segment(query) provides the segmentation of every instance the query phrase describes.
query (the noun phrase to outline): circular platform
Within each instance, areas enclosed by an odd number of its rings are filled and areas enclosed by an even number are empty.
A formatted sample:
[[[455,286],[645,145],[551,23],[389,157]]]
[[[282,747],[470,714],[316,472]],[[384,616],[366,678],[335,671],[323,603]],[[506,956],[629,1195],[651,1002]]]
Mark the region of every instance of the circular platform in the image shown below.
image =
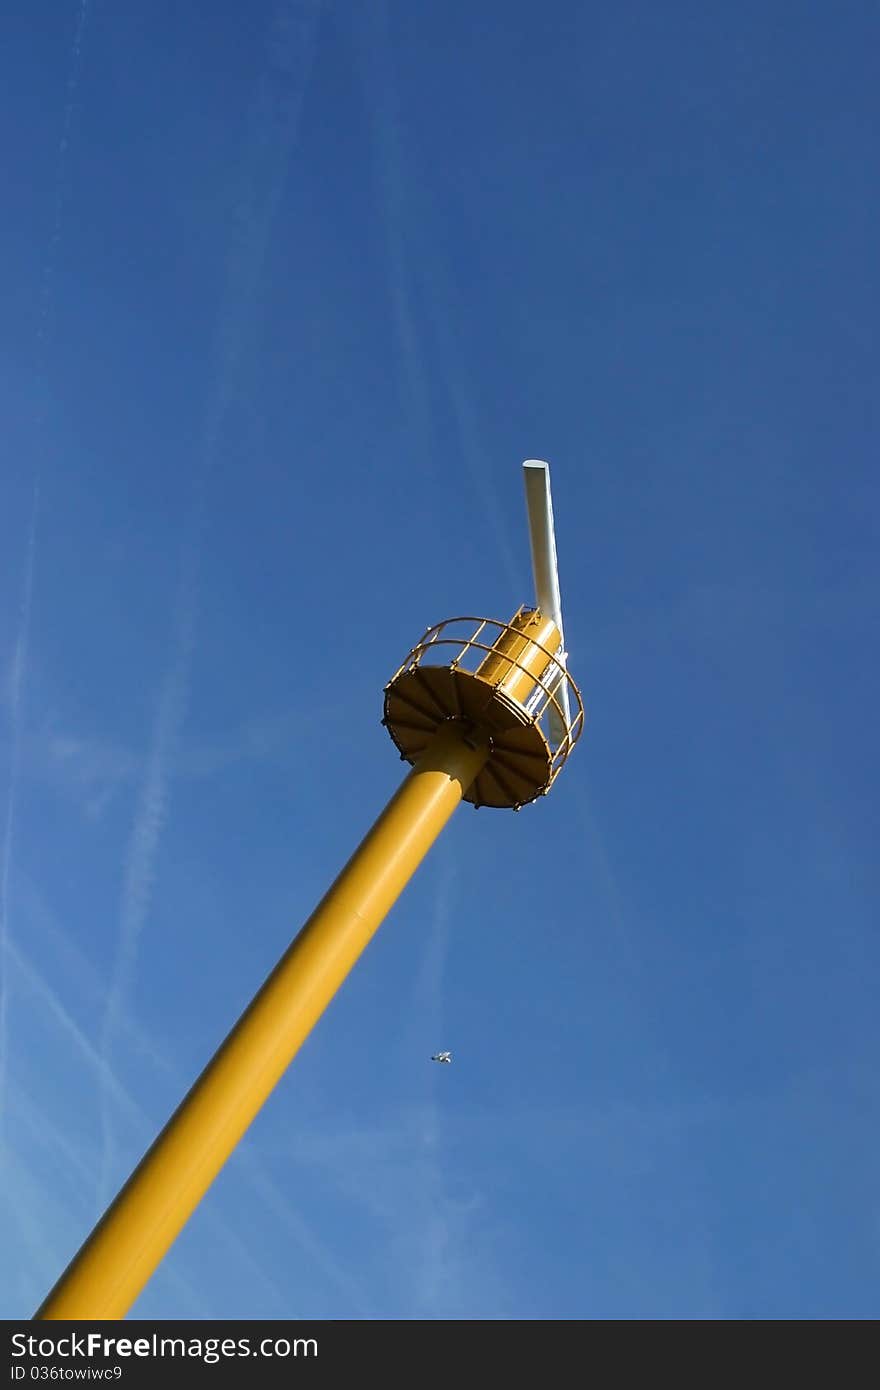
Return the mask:
[[[448,620],[428,630],[386,687],[383,722],[403,759],[414,764],[440,725],[446,720],[459,720],[488,731],[492,748],[486,764],[463,798],[475,806],[518,809],[547,792],[583,729],[584,713],[580,694],[567,672],[563,677],[567,684],[570,719],[564,720],[561,702],[541,680],[536,681],[533,694],[524,705],[469,667],[481,666],[501,635],[513,631],[511,625],[488,619],[462,618]],[[557,741],[550,736],[548,713],[552,708],[564,733]]]

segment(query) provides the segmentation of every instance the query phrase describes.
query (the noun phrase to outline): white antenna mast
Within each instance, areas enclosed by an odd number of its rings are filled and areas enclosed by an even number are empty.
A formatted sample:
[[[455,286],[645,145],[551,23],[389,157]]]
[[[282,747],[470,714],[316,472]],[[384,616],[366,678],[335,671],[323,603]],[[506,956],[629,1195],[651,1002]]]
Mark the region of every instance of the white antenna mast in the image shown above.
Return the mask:
[[[529,459],[523,465],[533,571],[537,606],[544,615],[552,619],[560,634],[560,650],[556,655],[561,669],[558,684],[554,690],[552,682],[548,682],[563,711],[565,722],[564,727],[555,708],[551,703],[548,713],[549,728],[554,741],[558,743],[568,736],[570,719],[567,681],[563,675],[568,654],[565,647],[550,481],[549,465],[544,461]]]

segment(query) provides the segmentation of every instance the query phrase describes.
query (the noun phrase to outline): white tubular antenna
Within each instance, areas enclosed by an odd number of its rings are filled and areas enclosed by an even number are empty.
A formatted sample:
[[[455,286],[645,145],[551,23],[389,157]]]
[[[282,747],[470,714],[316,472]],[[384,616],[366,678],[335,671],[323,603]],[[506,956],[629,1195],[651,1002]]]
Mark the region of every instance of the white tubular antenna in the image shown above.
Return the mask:
[[[561,641],[557,655],[560,668],[559,683],[554,687],[554,668],[548,673],[547,682],[562,710],[565,718],[564,728],[554,705],[550,705],[548,713],[549,729],[554,742],[558,744],[567,737],[570,718],[567,682],[562,675],[567,659],[564,636],[550,481],[549,465],[544,461],[529,459],[523,465],[533,571],[537,605],[543,614],[551,618],[559,630]]]

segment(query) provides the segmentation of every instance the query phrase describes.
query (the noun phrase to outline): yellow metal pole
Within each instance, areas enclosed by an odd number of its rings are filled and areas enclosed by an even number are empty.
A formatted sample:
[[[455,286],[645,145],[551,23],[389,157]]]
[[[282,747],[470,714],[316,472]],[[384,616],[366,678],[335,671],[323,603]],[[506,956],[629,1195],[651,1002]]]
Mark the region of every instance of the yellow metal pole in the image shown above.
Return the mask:
[[[37,1312],[36,1320],[96,1320],[123,1318],[405,886],[489,756],[488,737],[454,720],[442,724],[433,740],[96,1227]]]
[[[560,634],[554,622],[536,609],[523,609],[514,616],[506,631],[502,633],[476,671],[481,678],[495,685],[511,698],[524,703],[538,681],[552,664],[552,654],[559,650]]]

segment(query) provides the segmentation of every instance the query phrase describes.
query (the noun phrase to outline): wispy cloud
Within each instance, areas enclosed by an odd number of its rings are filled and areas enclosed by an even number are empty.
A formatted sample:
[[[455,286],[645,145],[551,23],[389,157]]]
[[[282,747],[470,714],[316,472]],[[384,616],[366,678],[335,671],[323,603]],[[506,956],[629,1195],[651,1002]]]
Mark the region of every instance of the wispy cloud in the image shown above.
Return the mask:
[[[380,201],[385,229],[388,282],[392,317],[399,344],[400,362],[415,431],[421,447],[429,446],[432,429],[432,417],[424,348],[418,332],[413,306],[414,282],[405,239],[407,184],[402,176],[401,123],[388,37],[388,12],[385,0],[379,0],[351,16],[358,26],[358,52],[363,68],[363,79],[370,117],[373,122]]]
[[[420,178],[408,167],[405,141],[406,119],[400,107],[391,40],[387,0],[378,0],[353,17],[358,26],[358,50],[373,126],[379,179],[379,192],[387,247],[389,288],[393,320],[399,341],[401,366],[417,431],[425,445],[429,444],[434,431],[424,339],[419,330],[415,304],[417,290],[422,291],[419,302],[433,338],[459,439],[460,452],[514,596],[518,595],[528,574],[528,555],[518,563],[503,519],[504,513],[492,481],[488,455],[480,440],[477,410],[462,369],[463,347],[456,334],[450,306],[460,300],[453,279],[437,248],[438,238],[419,237],[417,254],[408,247],[405,228],[416,216],[416,201],[412,192],[421,188]]]
[[[351,1276],[325,1243],[319,1238],[300,1212],[283,1193],[269,1175],[255,1150],[245,1142],[241,1148],[239,1157],[240,1165],[248,1177],[251,1186],[277,1224],[291,1235],[312,1263],[345,1297],[357,1316],[368,1319],[374,1316],[371,1304],[358,1281]]]
[[[169,777],[186,708],[195,626],[196,595],[192,578],[185,576],[178,602],[177,623],[172,660],[164,678],[152,732],[151,747],[141,787],[124,867],[120,915],[120,930],[112,978],[106,1004],[101,1033],[101,1053],[108,1064],[135,972],[138,944],[147,918],[159,840],[167,813]],[[101,1210],[108,1204],[115,1156],[115,1142],[109,1096],[104,1085],[101,1089],[101,1119],[103,1146],[98,1188],[98,1200]]]
[[[20,978],[32,999],[39,1004],[42,1017],[55,1025],[73,1052],[80,1057],[100,1080],[114,1102],[131,1119],[148,1128],[148,1123],[143,1112],[116,1077],[98,1047],[92,1042],[59,995],[18,945],[11,944],[10,955]]]
[[[86,734],[53,716],[34,728],[32,717],[27,731],[23,731],[20,760],[20,780],[31,780],[75,806],[79,814],[88,820],[99,821],[120,797],[133,791],[139,796],[145,782],[150,750],[145,753],[90,733]],[[302,727],[304,707],[254,715],[212,737],[200,736],[198,731],[187,732],[185,724],[180,728],[169,776],[172,783],[197,782],[218,777],[239,765],[294,763],[299,755],[297,739]],[[322,717],[329,723],[345,709],[343,695],[322,705]]]
[[[405,1033],[405,1051],[423,1057],[425,1089],[417,1101],[403,1106],[381,1123],[311,1126],[292,1137],[284,1152],[309,1172],[309,1181],[330,1189],[334,1203],[349,1202],[359,1221],[373,1228],[375,1249],[385,1252],[376,1265],[377,1296],[400,1317],[430,1319],[473,1315],[473,1309],[501,1311],[506,1305],[503,1271],[496,1259],[485,1194],[472,1184],[461,1186],[452,1158],[460,1125],[438,1092],[456,1081],[455,1062],[451,1072],[430,1066],[429,1056],[439,1047],[455,1044],[443,1034],[447,1023],[446,978],[455,912],[456,869],[453,861],[441,861],[432,913],[410,1003]]]
[[[101,1124],[98,1198],[103,1209],[109,1199],[116,1160],[116,1119],[133,1105],[118,1083],[112,1063],[114,1045],[129,1030],[129,1000],[141,938],[148,918],[162,832],[168,817],[171,782],[178,759],[191,682],[210,483],[242,361],[250,347],[258,309],[262,269],[283,190],[313,62],[322,7],[320,0],[284,0],[276,8],[267,38],[267,61],[249,113],[233,214],[226,274],[214,341],[215,377],[205,411],[201,442],[191,477],[190,521],[182,543],[180,579],[173,614],[171,654],[161,683],[146,758],[122,752],[93,779],[85,769],[88,757],[80,742],[57,740],[51,752],[56,764],[67,763],[85,778],[90,810],[98,815],[119,784],[140,776],[132,830],[123,866],[118,944],[97,1044],[91,1042],[38,971],[16,950],[20,978],[38,995],[41,1007],[62,1029],[96,1076]],[[77,11],[58,161],[54,223],[43,274],[38,328],[42,352],[51,333],[52,293],[66,197],[66,168],[89,9],[88,0],[82,0]],[[0,935],[0,969],[8,948],[8,891],[20,747],[21,706],[29,624],[36,509],[28,554],[26,599],[12,668],[13,756],[3,845]],[[0,1107],[6,1063],[7,972],[4,968],[0,982]],[[214,766],[228,755],[205,749],[194,752],[193,763]],[[237,1255],[260,1278],[259,1268],[243,1248]],[[273,1201],[271,1184],[264,1174],[255,1179]],[[321,1255],[328,1272],[334,1270],[332,1259],[326,1251]],[[308,1243],[307,1227],[300,1226],[300,1237]],[[313,1254],[322,1248],[311,1238]],[[225,1241],[237,1239],[226,1229]]]
[[[422,1209],[420,1275],[417,1285],[417,1295],[420,1311],[425,1317],[432,1317],[448,1304],[446,1284],[450,1265],[455,1263],[454,1222],[445,1189],[444,1168],[440,1154],[441,1115],[436,1098],[436,1086],[447,1079],[436,1071],[431,1072],[431,1082],[434,1092],[421,1113],[418,1164]],[[416,988],[417,1009],[440,1041],[431,1044],[432,1052],[448,1043],[442,1041],[445,1009],[445,978],[449,947],[456,870],[451,860],[443,868],[435,897],[433,922]]]
[[[57,794],[73,802],[80,813],[91,820],[99,820],[123,789],[141,781],[143,760],[131,750],[110,741],[61,730],[57,725],[31,731],[24,744],[22,763],[23,774],[37,780]]]
[[[432,1068],[427,1074],[430,1090],[423,1103],[403,1118],[400,1140],[412,1146],[411,1212],[405,1230],[396,1232],[395,1239],[402,1244],[404,1258],[417,1273],[411,1288],[415,1317],[432,1319],[467,1315],[467,1306],[474,1306],[471,1275],[475,1262],[474,1237],[484,1203],[479,1191],[455,1192],[450,1180],[451,1123],[448,1107],[439,1103],[438,1090],[450,1081],[443,1068]],[[434,899],[433,917],[414,992],[413,1007],[425,1036],[425,1057],[442,1047],[454,1047],[453,1040],[444,1035],[447,1025],[446,980],[455,911],[457,869],[454,859],[443,861]],[[483,1286],[479,1307],[502,1303],[502,1281],[487,1247],[476,1260]],[[385,1215],[396,1221],[390,1208]]]
[[[10,683],[11,752],[2,847],[0,851],[0,1141],[3,1133],[6,1079],[8,1064],[8,1015],[9,1003],[8,956],[11,940],[9,917],[9,896],[23,716],[23,706],[29,644],[39,492],[35,483],[26,546],[24,576],[17,634],[12,660]]]
[[[43,349],[51,336],[52,316],[52,294],[59,247],[62,235],[67,188],[67,164],[82,63],[83,47],[89,11],[89,0],[80,0],[75,25],[69,60],[62,128],[57,154],[56,166],[54,215],[51,235],[43,268],[38,325],[38,341]]]
[[[35,481],[26,555],[24,589],[12,666],[10,704],[11,711],[12,749],[4,831],[0,862],[0,1139],[4,1120],[6,1073],[8,1062],[8,987],[5,956],[9,937],[9,888],[21,743],[23,693],[26,673],[40,481],[39,472]],[[79,1],[70,56],[63,119],[56,160],[54,216],[50,238],[43,265],[37,323],[37,369],[38,403],[36,429],[39,436],[44,424],[48,387],[46,351],[51,334],[52,289],[63,223],[68,155],[88,10],[88,0]]]
[[[616,874],[605,836],[594,808],[593,800],[585,779],[572,777],[568,785],[568,794],[573,801],[576,813],[581,823],[587,853],[582,862],[596,892],[600,893],[603,910],[601,924],[613,934],[631,966],[637,963]]]
[[[6,966],[6,952],[9,939],[9,889],[21,746],[23,696],[26,675],[40,482],[39,471],[34,483],[31,515],[26,548],[25,577],[17,638],[12,661],[10,701],[12,750],[2,848],[0,852],[0,1140],[3,1132],[6,1076],[8,1061],[8,1014],[9,996]],[[48,390],[46,350],[51,333],[52,289],[63,223],[68,155],[88,9],[88,0],[80,0],[70,55],[64,111],[56,163],[54,219],[43,266],[37,323],[37,367],[38,405],[36,427],[38,436],[42,433]]]
[[[403,1109],[385,1124],[316,1128],[290,1139],[289,1157],[309,1171],[313,1181],[328,1188],[337,1203],[341,1197],[373,1228],[373,1249],[383,1252],[373,1268],[378,1292],[385,1307],[394,1307],[395,1316],[412,1320],[505,1315],[508,1299],[504,1270],[496,1255],[495,1235],[486,1194],[473,1185],[455,1190],[444,1169],[443,1154],[450,1152],[458,1135],[451,1121],[440,1128],[435,1107],[421,1105]]]
[[[267,39],[267,63],[249,113],[214,348],[216,376],[205,414],[200,450],[193,475],[192,521],[184,542],[172,655],[162,685],[124,869],[118,947],[101,1036],[102,1051],[109,1058],[133,979],[138,945],[148,913],[160,837],[168,813],[169,781],[185,716],[195,638],[209,486],[242,359],[250,344],[262,271],[296,136],[316,43],[321,0],[285,0],[276,9]],[[109,1199],[115,1147],[110,1107],[102,1102],[103,1151],[98,1184],[98,1204],[103,1209]]]
[[[11,1211],[30,1253],[28,1295],[34,1304],[46,1294],[51,1284],[63,1271],[63,1261],[73,1253],[59,1238],[59,1231],[67,1230],[69,1242],[81,1238],[85,1231],[77,1230],[72,1211],[78,1207],[82,1221],[88,1221],[87,1198],[94,1185],[95,1150],[89,1142],[75,1142],[63,1127],[53,1119],[51,1104],[35,1104],[30,1088],[19,1085],[12,1092],[17,1137],[3,1146],[4,1192],[15,1195]],[[9,951],[25,998],[43,1022],[51,1024],[60,1035],[77,1068],[85,1066],[145,1148],[153,1134],[155,1123],[128,1091],[57,992],[23,950],[13,944]],[[37,1147],[49,1154],[48,1164],[63,1187],[75,1196],[75,1206],[48,1200],[45,1187],[37,1184],[28,1170]],[[169,1275],[177,1296],[193,1316],[209,1316],[195,1284],[176,1270]],[[235,1245],[237,1258],[249,1258],[233,1233],[220,1221],[217,1225],[224,1240]],[[30,1290],[30,1282],[42,1280],[39,1290]],[[155,1058],[155,1049],[147,1045],[144,1049]]]
[[[95,1081],[108,1099],[118,1120],[126,1125],[129,1149],[133,1136],[144,1152],[160,1125],[131,1094],[72,1011],[68,990],[83,1019],[92,1017],[106,993],[106,981],[57,918],[34,883],[24,883],[23,900],[31,933],[43,956],[57,963],[64,990],[56,989],[19,945],[13,946],[12,960],[34,1017],[52,1025],[77,1067],[88,1074],[87,1089],[94,1094]],[[358,1282],[352,1278],[296,1206],[272,1179],[257,1150],[245,1140],[237,1152],[237,1167],[247,1185],[277,1225],[287,1231],[306,1256],[364,1317],[372,1316],[370,1304]],[[225,1248],[236,1268],[247,1271],[249,1280],[263,1288],[269,1307],[274,1303],[280,1316],[290,1300],[267,1272],[255,1251],[209,1203],[200,1217]],[[174,1090],[182,1096],[194,1078],[182,1076],[176,1063],[128,1009],[120,1021],[120,1039],[154,1077],[161,1078],[163,1091]],[[96,1153],[89,1142],[76,1144],[51,1118],[51,1106],[40,1107],[48,1118],[39,1136],[57,1150],[59,1161],[67,1161],[93,1192]],[[175,1292],[185,1307],[203,1307],[191,1316],[209,1316],[192,1281],[171,1273],[178,1282]],[[56,1278],[62,1270],[56,1259],[52,1272]]]

